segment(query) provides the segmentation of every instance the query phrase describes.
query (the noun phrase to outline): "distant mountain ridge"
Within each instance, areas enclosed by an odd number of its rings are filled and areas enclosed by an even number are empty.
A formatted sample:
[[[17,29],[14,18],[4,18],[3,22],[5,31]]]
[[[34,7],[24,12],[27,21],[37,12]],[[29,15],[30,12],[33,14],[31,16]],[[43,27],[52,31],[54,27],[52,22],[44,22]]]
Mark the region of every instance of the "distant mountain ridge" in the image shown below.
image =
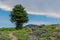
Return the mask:
[[[32,24],[28,24],[28,25],[25,26],[27,27],[38,27],[39,25]]]

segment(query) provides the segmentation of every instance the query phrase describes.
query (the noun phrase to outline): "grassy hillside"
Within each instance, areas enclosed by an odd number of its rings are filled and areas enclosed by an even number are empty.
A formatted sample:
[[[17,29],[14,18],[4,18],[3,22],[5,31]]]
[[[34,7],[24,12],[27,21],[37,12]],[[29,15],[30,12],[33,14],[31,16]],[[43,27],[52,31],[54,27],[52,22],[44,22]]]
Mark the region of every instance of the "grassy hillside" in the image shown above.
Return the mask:
[[[60,40],[60,30],[59,25],[41,25],[41,26],[34,28],[30,27],[26,27],[20,30],[16,30],[15,28],[0,28],[0,40]]]

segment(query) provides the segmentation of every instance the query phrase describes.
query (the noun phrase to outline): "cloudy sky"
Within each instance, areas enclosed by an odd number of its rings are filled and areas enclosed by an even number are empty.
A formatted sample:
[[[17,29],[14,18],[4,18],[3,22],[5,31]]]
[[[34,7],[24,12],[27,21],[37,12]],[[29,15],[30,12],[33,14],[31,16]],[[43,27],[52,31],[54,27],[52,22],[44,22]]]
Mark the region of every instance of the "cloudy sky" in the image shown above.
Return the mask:
[[[37,25],[44,24],[60,24],[60,0],[0,0],[0,26],[2,27],[6,27],[15,26],[15,25],[11,23],[9,19],[10,19],[9,14],[11,13],[9,12],[13,10],[12,9],[15,5],[20,4],[22,4],[27,12],[28,13],[29,21],[27,24],[39,24]]]

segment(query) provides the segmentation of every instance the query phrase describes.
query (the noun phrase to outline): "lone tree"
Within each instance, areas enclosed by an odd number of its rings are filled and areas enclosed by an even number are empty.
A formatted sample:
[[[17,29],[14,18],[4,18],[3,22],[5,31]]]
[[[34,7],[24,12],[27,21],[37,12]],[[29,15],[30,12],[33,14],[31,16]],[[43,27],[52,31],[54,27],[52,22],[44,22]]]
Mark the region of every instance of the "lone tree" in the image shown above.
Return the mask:
[[[22,29],[23,25],[23,24],[28,22],[28,18],[27,13],[24,9],[25,8],[21,5],[16,5],[12,10],[11,14],[10,15],[12,24],[13,23],[15,23],[16,27],[16,29]]]

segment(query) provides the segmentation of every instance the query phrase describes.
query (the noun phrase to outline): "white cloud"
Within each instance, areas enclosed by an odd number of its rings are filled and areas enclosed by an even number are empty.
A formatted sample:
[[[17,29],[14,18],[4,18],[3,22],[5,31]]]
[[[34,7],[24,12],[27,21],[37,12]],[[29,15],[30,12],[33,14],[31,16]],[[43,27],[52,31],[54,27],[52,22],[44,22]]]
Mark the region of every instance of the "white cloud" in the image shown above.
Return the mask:
[[[37,12],[31,11],[27,11],[28,14],[39,15],[43,15],[49,17],[51,17],[60,18],[60,14],[59,13],[55,13],[43,12]],[[0,3],[0,8],[2,8],[4,10],[11,11],[13,7],[9,7],[8,5],[3,5],[5,4]]]
[[[30,14],[39,15],[43,15],[48,17],[59,18],[60,18],[60,14],[59,13],[55,13],[43,12],[36,12],[26,11]]]
[[[4,10],[11,11],[12,9],[12,7],[10,7],[4,4],[0,3],[0,8],[2,8]]]
[[[0,0],[0,8],[5,9],[3,10],[11,11],[14,5],[18,4],[22,4],[25,8],[26,10],[29,14],[40,15],[44,15],[48,17],[60,18],[60,0]]]

